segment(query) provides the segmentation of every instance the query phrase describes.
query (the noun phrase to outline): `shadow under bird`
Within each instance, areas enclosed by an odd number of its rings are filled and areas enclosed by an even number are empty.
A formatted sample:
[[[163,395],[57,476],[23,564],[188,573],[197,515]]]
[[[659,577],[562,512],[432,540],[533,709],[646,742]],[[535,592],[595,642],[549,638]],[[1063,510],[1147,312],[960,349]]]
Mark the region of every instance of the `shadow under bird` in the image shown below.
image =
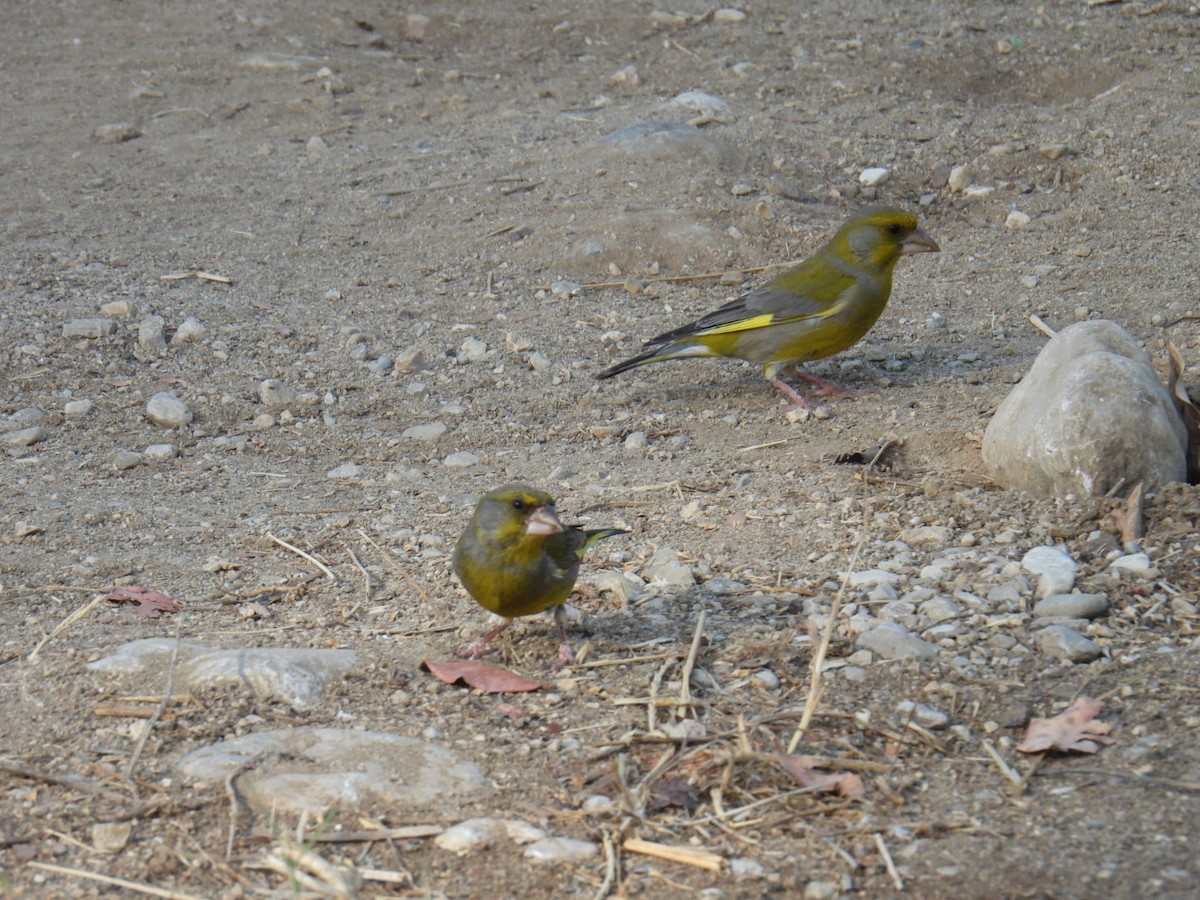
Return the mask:
[[[488,643],[510,626],[513,618],[537,614],[553,607],[561,644],[551,667],[562,668],[575,658],[566,634],[563,605],[575,584],[585,550],[596,541],[628,532],[619,528],[583,529],[562,524],[549,494],[524,485],[505,485],[490,492],[481,499],[455,548],[452,568],[470,595],[482,606],[506,619],[461,651],[459,655],[476,659],[482,656]]]
[[[653,362],[700,357],[730,357],[761,365],[764,376],[796,406],[810,407],[808,400],[779,376],[784,367],[828,357],[846,349],[861,339],[877,320],[890,298],[893,269],[900,256],[941,250],[937,243],[919,227],[916,216],[901,209],[872,206],[853,215],[824,246],[809,258],[701,318],[648,340],[645,352],[602,371],[595,377],[604,379]],[[797,376],[817,388],[816,395],[840,392],[838,385],[797,369]]]

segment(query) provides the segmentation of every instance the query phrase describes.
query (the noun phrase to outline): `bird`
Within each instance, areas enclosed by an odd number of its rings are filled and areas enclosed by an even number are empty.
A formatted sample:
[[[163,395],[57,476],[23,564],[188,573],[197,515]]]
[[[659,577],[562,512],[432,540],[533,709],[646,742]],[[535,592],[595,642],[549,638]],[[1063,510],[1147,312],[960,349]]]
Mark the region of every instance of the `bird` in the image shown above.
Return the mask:
[[[844,223],[834,236],[809,258],[702,317],[649,340],[644,351],[595,375],[602,380],[653,362],[698,357],[735,357],[760,365],[764,375],[795,406],[812,408],[808,400],[780,377],[781,371],[791,365],[824,358],[851,347],[867,333],[884,309],[891,293],[893,268],[901,256],[923,252],[939,252],[940,246],[919,226],[916,216],[902,209],[875,206],[860,210]],[[842,392],[839,386],[798,369],[797,376],[818,388],[818,395]]]
[[[585,550],[599,540],[629,532],[619,528],[583,529],[562,524],[550,494],[522,484],[508,484],[492,490],[480,499],[454,550],[453,570],[475,602],[506,619],[461,651],[458,655],[476,660],[482,656],[488,643],[510,626],[513,618],[537,614],[553,607],[561,644],[551,667],[557,669],[573,662],[574,654],[567,637],[563,605],[575,584]]]

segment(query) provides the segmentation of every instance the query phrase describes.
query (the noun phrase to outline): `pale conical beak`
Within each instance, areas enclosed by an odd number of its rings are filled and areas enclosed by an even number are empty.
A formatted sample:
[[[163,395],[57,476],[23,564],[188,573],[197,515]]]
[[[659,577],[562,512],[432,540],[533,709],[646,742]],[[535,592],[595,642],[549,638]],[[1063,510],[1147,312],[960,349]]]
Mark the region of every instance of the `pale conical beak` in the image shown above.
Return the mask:
[[[565,528],[557,516],[553,505],[545,505],[535,510],[526,521],[526,535],[545,536],[563,532]]]
[[[902,243],[901,255],[923,252],[939,252],[941,247],[927,234],[922,229],[918,228]]]

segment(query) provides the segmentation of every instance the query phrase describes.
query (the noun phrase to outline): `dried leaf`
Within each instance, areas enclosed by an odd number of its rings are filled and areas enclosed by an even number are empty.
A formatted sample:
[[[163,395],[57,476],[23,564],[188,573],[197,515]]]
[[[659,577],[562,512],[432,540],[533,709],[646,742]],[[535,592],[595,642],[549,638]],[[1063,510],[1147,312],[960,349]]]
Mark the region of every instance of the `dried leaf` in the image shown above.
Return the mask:
[[[1144,486],[1143,482],[1138,482],[1134,487],[1124,502],[1112,510],[1110,514],[1119,533],[1122,545],[1135,543],[1144,536],[1145,527],[1144,520]]]
[[[491,693],[524,692],[538,690],[546,687],[544,683],[529,680],[513,672],[473,660],[452,659],[448,660],[436,660],[426,659],[420,664],[439,680],[447,684],[453,684],[461,680],[469,686]]]
[[[805,787],[811,788],[817,792],[830,792],[842,797],[854,799],[863,797],[864,787],[861,777],[853,773],[843,772],[822,773],[814,771],[813,765],[820,760],[812,756],[788,754],[777,750],[776,757],[783,769]]]
[[[686,777],[678,776],[669,776],[661,779],[653,785],[647,807],[649,811],[657,811],[669,808],[676,808],[691,812],[699,805],[700,799],[699,793]]]
[[[1180,379],[1186,367],[1181,352],[1168,336],[1165,342],[1169,358],[1168,377],[1168,389],[1173,402],[1185,425],[1188,445],[1187,454],[1188,481],[1193,484],[1200,483],[1200,409],[1191,400],[1186,388]]]
[[[163,614],[177,612],[181,608],[178,602],[168,595],[157,591],[147,590],[140,586],[123,586],[115,589],[104,597],[105,600],[117,602],[131,602],[139,604],[134,610],[135,615],[146,618],[160,618]]]
[[[893,453],[900,446],[896,440],[886,440],[881,443],[862,450],[845,452],[835,456],[833,460],[834,464],[855,464],[871,466],[875,466],[883,470],[891,469]]]
[[[1096,719],[1103,706],[1102,702],[1081,696],[1060,714],[1048,719],[1033,718],[1030,722],[1024,739],[1015,749],[1021,752],[1028,753],[1044,752],[1051,749],[1065,752],[1074,751],[1089,753],[1096,753],[1101,746],[1111,744],[1114,740],[1107,736],[1111,726]]]

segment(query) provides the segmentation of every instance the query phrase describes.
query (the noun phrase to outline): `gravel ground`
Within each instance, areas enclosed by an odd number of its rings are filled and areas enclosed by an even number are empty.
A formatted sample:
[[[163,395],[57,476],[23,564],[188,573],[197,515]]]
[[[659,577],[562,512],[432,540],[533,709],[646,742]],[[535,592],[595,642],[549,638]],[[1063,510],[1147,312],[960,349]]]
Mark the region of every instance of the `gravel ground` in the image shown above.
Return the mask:
[[[1197,311],[1197,9],[1184,3],[1014,4],[767,2],[732,11],[700,6],[493,4],[49,3],[0,11],[1,367],[5,505],[0,521],[0,893],[38,898],[116,896],[113,888],[39,864],[97,873],[199,897],[290,896],[288,877],[253,867],[295,825],[241,810],[233,825],[227,791],[188,783],[174,768],[183,754],[229,737],[297,725],[369,729],[437,741],[480,766],[486,790],[411,808],[341,810],[322,827],[440,825],[496,815],[590,844],[581,860],[538,864],[510,837],[458,855],[425,838],[319,845],[329,861],[408,874],[363,889],[377,896],[889,897],[1190,897],[1200,893],[1196,654],[1200,494],[1183,484],[1149,492],[1139,546],[1122,546],[1111,500],[1056,502],[998,490],[979,461],[982,429],[1045,342],[1029,315],[1060,328],[1079,319],[1114,319],[1165,363],[1163,324]],[[754,368],[730,361],[677,361],[597,383],[591,376],[657,334],[705,312],[821,244],[850,212],[874,201],[913,208],[943,251],[901,260],[890,307],[860,345],[811,369],[855,390],[809,416],[790,414]],[[478,495],[514,479],[551,490],[565,519],[633,532],[596,547],[574,599],[573,637],[587,652],[544,691],[503,697],[437,683],[418,663],[449,656],[489,624],[451,576],[448,555]],[[301,709],[235,689],[202,691],[156,721],[96,713],[122,697],[161,697],[163,678],[116,680],[83,667],[134,639],[174,635],[222,647],[351,648],[360,662],[317,703]],[[1052,716],[1081,694],[1101,699],[1114,743],[1093,756],[1026,757],[1014,750],[1031,716]],[[781,760],[811,693],[813,652],[835,602],[840,607],[803,751],[863,778],[862,798],[803,792]],[[521,621],[491,660],[539,678],[557,640],[548,620]],[[155,620],[106,600],[56,633],[70,614],[117,585],[165,591],[182,610]],[[717,854],[720,871],[637,853],[632,838]],[[1197,392],[1200,331],[1189,321],[1171,328]],[[681,671],[702,613],[704,626],[687,689]],[[120,846],[102,841],[112,823],[132,825]],[[324,561],[332,579],[274,537]]]

